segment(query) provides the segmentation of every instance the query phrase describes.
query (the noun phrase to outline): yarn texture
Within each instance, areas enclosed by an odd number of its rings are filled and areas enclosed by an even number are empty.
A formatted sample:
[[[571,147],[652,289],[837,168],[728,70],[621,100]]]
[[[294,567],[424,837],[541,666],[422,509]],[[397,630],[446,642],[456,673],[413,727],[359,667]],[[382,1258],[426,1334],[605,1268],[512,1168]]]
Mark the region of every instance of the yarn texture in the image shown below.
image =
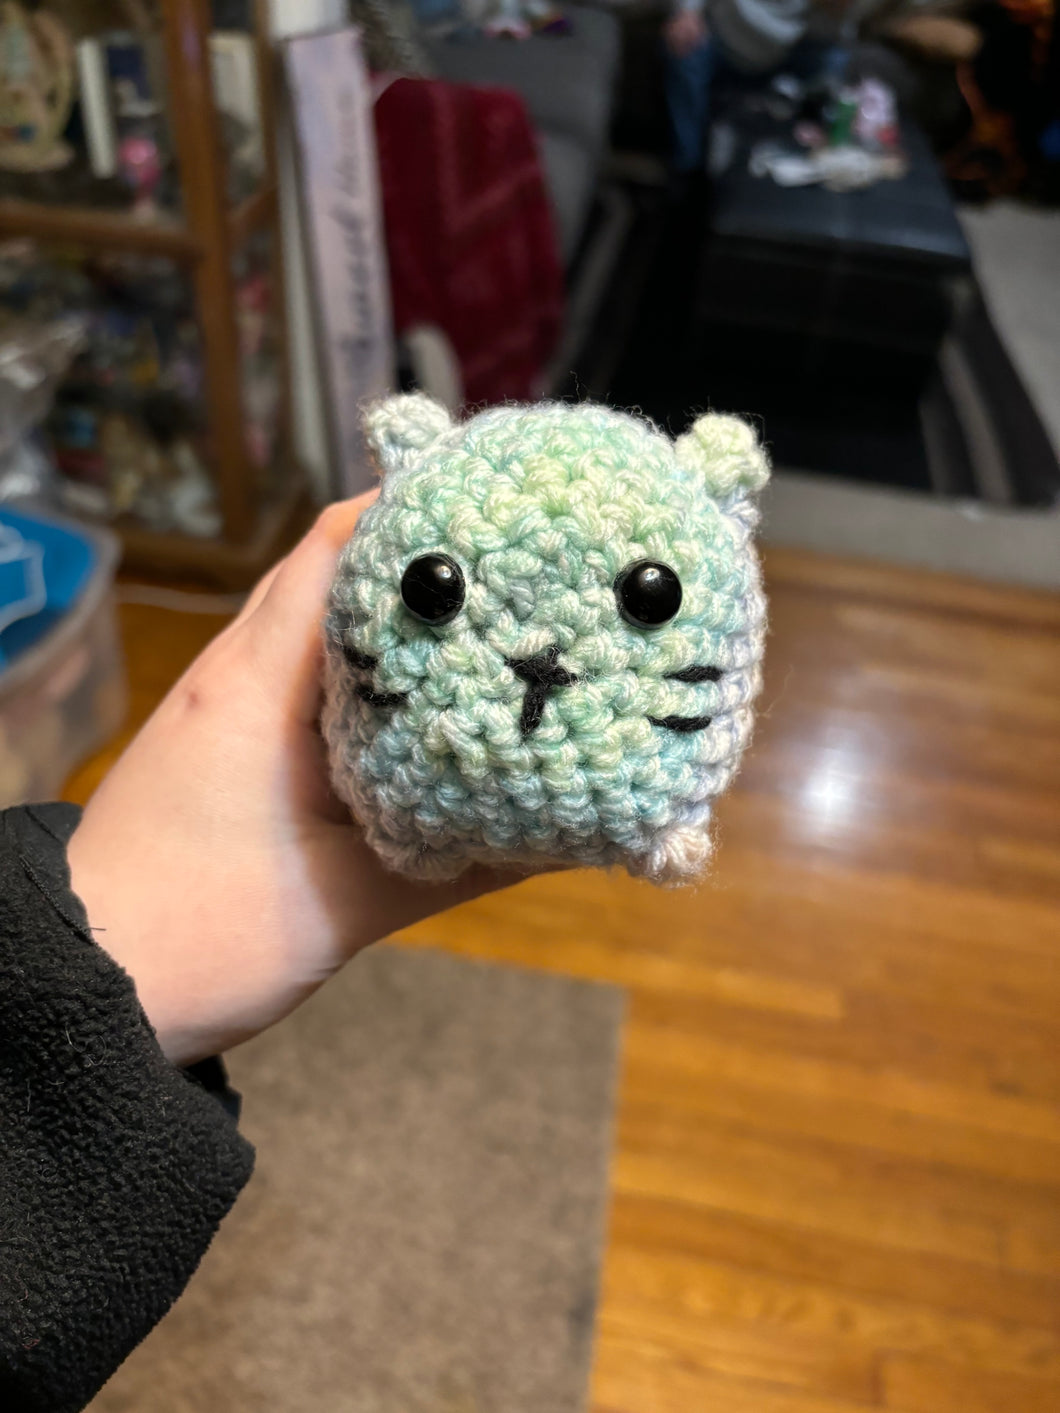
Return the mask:
[[[327,656],[323,724],[334,786],[387,866],[418,878],[453,878],[471,863],[612,865],[663,883],[695,877],[710,857],[712,801],[731,781],[750,736],[765,632],[765,605],[752,535],[758,517],[753,498],[769,476],[768,460],[752,428],[738,418],[707,413],[675,442],[639,418],[594,405],[538,404],[492,408],[461,424],[422,393],[389,398],[368,411],[365,424],[383,478],[381,491],[340,556],[324,628]]]

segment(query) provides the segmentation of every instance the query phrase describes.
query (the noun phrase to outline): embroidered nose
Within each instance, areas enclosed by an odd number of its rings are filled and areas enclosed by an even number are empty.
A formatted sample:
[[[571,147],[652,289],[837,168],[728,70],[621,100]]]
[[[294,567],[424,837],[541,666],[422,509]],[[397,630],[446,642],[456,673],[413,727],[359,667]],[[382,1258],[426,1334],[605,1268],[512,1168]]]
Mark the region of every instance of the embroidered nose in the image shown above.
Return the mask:
[[[572,685],[578,681],[578,677],[558,664],[559,648],[555,644],[544,651],[527,658],[520,659],[506,658],[507,664],[517,676],[527,684],[520,719],[520,728],[522,735],[529,736],[541,722],[547,697],[551,689]]]

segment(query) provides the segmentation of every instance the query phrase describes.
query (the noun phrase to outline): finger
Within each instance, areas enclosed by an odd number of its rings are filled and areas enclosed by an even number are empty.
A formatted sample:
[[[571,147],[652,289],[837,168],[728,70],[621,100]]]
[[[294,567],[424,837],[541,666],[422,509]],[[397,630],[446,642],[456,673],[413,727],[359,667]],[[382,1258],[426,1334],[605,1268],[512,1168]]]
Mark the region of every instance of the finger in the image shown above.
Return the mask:
[[[319,533],[338,540],[339,549],[349,536],[365,504],[370,503],[377,492],[371,491],[350,500],[332,503],[323,510],[308,535]],[[233,624],[237,626],[251,616],[264,600],[290,555],[279,559],[263,576],[253,588]]]
[[[406,926],[424,916],[468,902],[487,894],[509,888],[529,878],[563,870],[564,865],[547,859],[540,864],[506,868],[475,864],[453,881],[435,886],[437,897],[433,890],[420,900],[419,908],[413,899],[404,904],[414,912],[408,923],[402,921],[398,926]],[[389,931],[398,931],[397,926],[391,924]]]
[[[264,599],[286,561],[286,556],[278,560],[259,580],[248,595],[243,605],[231,626],[236,628],[246,621],[258,607]]]
[[[338,556],[350,537],[361,514],[376,498],[378,491],[374,489],[355,498],[329,505],[321,512],[312,528],[286,559],[270,583],[260,606],[259,619],[263,628],[285,635],[309,628],[315,634],[323,610]]]
[[[308,723],[316,719],[320,685],[321,622],[338,555],[351,535],[361,513],[374,501],[378,492],[374,490],[353,499],[331,505],[322,512],[313,527],[277,569],[254,612],[246,620],[246,631],[251,635],[259,666],[269,683],[281,686],[286,703],[297,719]]]

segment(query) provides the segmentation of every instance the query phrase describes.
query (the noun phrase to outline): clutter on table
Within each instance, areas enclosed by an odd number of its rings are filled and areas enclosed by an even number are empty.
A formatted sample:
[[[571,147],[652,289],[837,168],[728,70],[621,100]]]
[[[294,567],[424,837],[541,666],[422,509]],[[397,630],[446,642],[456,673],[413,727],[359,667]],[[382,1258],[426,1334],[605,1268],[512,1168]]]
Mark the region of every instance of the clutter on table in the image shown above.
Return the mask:
[[[825,145],[801,152],[794,152],[785,144],[765,141],[756,144],[749,157],[749,169],[754,176],[770,176],[779,186],[799,186],[819,183],[834,191],[847,191],[867,187],[882,179],[900,179],[908,167],[901,153],[874,152],[850,143],[834,147]]]
[[[561,7],[546,0],[488,0],[474,7],[472,14],[458,5],[437,5],[431,0],[423,0],[414,7],[428,33],[455,39],[473,40],[480,39],[523,41],[535,35],[564,36],[571,33],[571,23]]]
[[[526,39],[535,33],[564,34],[570,32],[570,23],[560,9],[544,0],[496,0],[491,12],[480,23],[482,31],[490,38],[503,38]]]
[[[846,191],[867,187],[879,181],[901,179],[909,168],[901,147],[897,100],[893,88],[878,77],[870,76],[851,83],[844,78],[845,55],[837,49],[818,77],[806,82],[786,73],[777,77],[758,102],[764,113],[787,128],[779,135],[760,139],[752,148],[747,163],[753,176],[769,177],[782,187],[821,184],[833,190]]]

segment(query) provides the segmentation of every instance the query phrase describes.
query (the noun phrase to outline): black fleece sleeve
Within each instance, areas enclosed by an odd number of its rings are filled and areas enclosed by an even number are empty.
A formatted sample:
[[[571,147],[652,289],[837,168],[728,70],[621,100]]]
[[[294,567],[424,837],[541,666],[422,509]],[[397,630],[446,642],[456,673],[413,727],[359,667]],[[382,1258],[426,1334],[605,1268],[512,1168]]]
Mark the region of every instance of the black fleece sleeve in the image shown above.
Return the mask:
[[[82,1408],[179,1296],[251,1171],[254,1151],[238,1134],[230,1111],[235,1095],[209,1093],[209,1086],[223,1089],[223,1072],[217,1064],[182,1073],[166,1061],[136,998],[131,978],[92,940],[83,906],[70,889],[64,848],[80,816],[72,806],[44,805],[0,812],[0,1408],[15,1413],[71,1413]]]

